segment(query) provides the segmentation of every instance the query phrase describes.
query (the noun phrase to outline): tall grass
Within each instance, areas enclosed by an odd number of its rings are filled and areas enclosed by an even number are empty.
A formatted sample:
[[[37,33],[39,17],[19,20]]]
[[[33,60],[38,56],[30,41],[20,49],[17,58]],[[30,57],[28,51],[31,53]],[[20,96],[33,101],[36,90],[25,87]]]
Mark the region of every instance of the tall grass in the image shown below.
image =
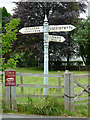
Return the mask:
[[[64,109],[64,99],[62,98],[63,99],[59,98],[52,98],[48,96],[45,98],[35,98],[37,99],[30,97],[28,97],[27,104],[18,104],[17,107],[17,111],[12,111],[8,110],[5,106],[5,102],[3,102],[3,112],[6,113],[19,113],[33,115],[31,114],[36,115],[44,115],[51,116],[49,115],[54,116],[58,116],[69,117],[67,116],[71,117],[69,116],[78,117],[88,117],[88,106],[86,105],[84,106],[80,105],[82,106],[77,106],[75,107],[75,111],[73,112],[69,112],[69,111]]]

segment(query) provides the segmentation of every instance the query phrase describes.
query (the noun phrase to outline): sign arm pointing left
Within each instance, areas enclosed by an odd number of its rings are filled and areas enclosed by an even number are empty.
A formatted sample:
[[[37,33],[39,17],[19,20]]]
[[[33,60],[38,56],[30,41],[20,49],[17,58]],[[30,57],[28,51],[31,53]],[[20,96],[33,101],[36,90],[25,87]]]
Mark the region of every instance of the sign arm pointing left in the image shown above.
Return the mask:
[[[19,30],[20,33],[24,34],[37,33],[43,33],[44,32],[43,27],[44,26],[38,26],[34,27],[25,27]]]

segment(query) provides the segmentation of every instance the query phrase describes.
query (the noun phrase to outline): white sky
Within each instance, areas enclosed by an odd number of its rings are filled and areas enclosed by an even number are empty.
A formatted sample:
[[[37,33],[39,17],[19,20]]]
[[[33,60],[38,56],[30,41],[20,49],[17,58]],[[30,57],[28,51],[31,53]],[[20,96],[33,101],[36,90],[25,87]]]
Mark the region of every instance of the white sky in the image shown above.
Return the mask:
[[[15,4],[11,2],[15,1],[14,2],[20,1],[18,0],[0,0],[0,7],[5,7],[9,13],[13,14],[13,9],[15,6]]]
[[[9,13],[13,14],[13,8],[15,8],[15,4],[11,2],[16,2],[21,0],[0,0],[0,7],[5,7]],[[84,17],[85,18],[88,14],[88,10],[86,14],[81,14],[80,17]],[[90,0],[87,0],[89,1],[90,1]]]

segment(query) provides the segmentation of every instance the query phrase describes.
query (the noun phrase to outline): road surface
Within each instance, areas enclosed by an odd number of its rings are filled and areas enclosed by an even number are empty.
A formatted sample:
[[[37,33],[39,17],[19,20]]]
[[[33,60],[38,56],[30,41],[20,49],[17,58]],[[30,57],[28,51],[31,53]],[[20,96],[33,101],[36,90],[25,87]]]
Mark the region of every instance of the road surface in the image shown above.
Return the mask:
[[[17,120],[27,120],[28,119],[28,120],[90,120],[88,118],[76,118],[76,117],[70,117],[70,116],[69,117],[61,117],[61,116],[41,116],[41,115],[24,115],[24,114],[13,114],[14,113],[2,114],[2,115],[0,115],[0,117],[1,119],[0,120],[9,120],[9,118],[12,118],[12,119],[10,119],[10,120],[14,120],[14,118],[17,118]],[[20,119],[21,118],[21,119]],[[15,120],[16,120],[16,119]]]

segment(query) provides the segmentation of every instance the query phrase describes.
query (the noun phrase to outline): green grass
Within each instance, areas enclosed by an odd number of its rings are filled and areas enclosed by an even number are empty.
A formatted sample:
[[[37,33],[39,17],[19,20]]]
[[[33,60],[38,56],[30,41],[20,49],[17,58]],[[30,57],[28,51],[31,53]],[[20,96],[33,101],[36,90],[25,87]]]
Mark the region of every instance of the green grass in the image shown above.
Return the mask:
[[[69,111],[64,109],[64,99],[62,98],[52,98],[48,97],[44,99],[42,98],[38,98],[34,99],[36,98],[30,98],[30,96],[27,100],[27,104],[18,104],[17,107],[17,112],[16,111],[12,111],[8,110],[5,108],[5,104],[3,104],[3,109],[4,111],[2,112],[8,113],[18,113],[27,114],[31,115],[29,114],[38,115],[44,115],[51,116],[49,115],[54,116],[52,115],[56,116],[71,117],[69,116],[76,117],[88,117],[88,107],[87,105],[83,106],[82,105],[78,106],[75,106],[75,111],[73,112],[69,112]]]
[[[36,69],[38,68],[16,68],[17,73],[18,72],[31,73],[44,73],[44,71],[42,70]],[[74,74],[88,74],[88,71],[71,71],[69,72],[74,72]],[[58,71],[49,71],[49,74],[57,74]],[[60,71],[62,75],[65,71]]]
[[[38,98],[30,97],[32,98],[26,97],[28,98],[17,98],[18,108],[18,112],[20,113],[33,114],[37,114],[41,115],[39,114],[48,115],[54,115],[69,116],[88,117],[88,105],[82,106],[83,105],[79,106],[75,106],[75,111],[72,113],[68,111],[64,110],[64,99],[58,98],[57,99],[53,98],[49,98],[47,102],[44,101],[46,100],[42,98]],[[23,79],[23,83],[26,84],[39,84],[43,85],[44,83],[44,78],[42,77],[36,77],[24,76]],[[43,88],[24,88],[24,92],[22,93],[21,93],[21,89],[18,87],[16,90],[17,94],[40,94],[42,95],[43,93]],[[43,71],[35,69],[36,68],[16,68],[16,72],[33,73],[42,73],[43,75]],[[49,93],[47,94],[52,95],[63,95],[64,90],[63,88],[61,92],[60,93],[58,89],[53,88],[49,88]],[[51,85],[58,85],[58,78],[49,77],[48,80],[48,84]],[[69,72],[74,72],[75,75],[80,74],[88,74],[88,72],[86,71],[71,71]],[[81,83],[82,84],[88,84],[88,78],[86,79],[78,79],[77,81]],[[74,89],[75,93],[80,91],[81,90],[83,89],[79,87],[75,88]],[[16,79],[16,83],[19,84],[20,84],[20,76],[17,76]],[[58,71],[49,71],[49,74],[58,74]],[[61,84],[64,85],[64,80],[65,79],[61,78]],[[56,104],[53,104],[53,109],[52,107],[52,101],[56,100]],[[89,95],[83,95],[80,97],[86,97]],[[65,74],[64,73],[64,71],[61,71],[61,75]],[[31,110],[29,107],[28,110],[26,110],[30,104]],[[79,102],[74,102],[77,103],[83,103],[83,101]],[[27,105],[24,103],[28,103],[29,105]],[[28,102],[31,102],[32,100],[32,104]],[[19,103],[23,103],[24,105],[23,105]],[[48,106],[51,106],[49,110],[49,107]],[[62,106],[62,109],[59,108]],[[88,102],[86,101],[88,100],[84,101],[84,102]],[[10,112],[12,111],[7,111]],[[57,106],[55,105],[57,104]],[[5,110],[4,112],[6,112]]]

